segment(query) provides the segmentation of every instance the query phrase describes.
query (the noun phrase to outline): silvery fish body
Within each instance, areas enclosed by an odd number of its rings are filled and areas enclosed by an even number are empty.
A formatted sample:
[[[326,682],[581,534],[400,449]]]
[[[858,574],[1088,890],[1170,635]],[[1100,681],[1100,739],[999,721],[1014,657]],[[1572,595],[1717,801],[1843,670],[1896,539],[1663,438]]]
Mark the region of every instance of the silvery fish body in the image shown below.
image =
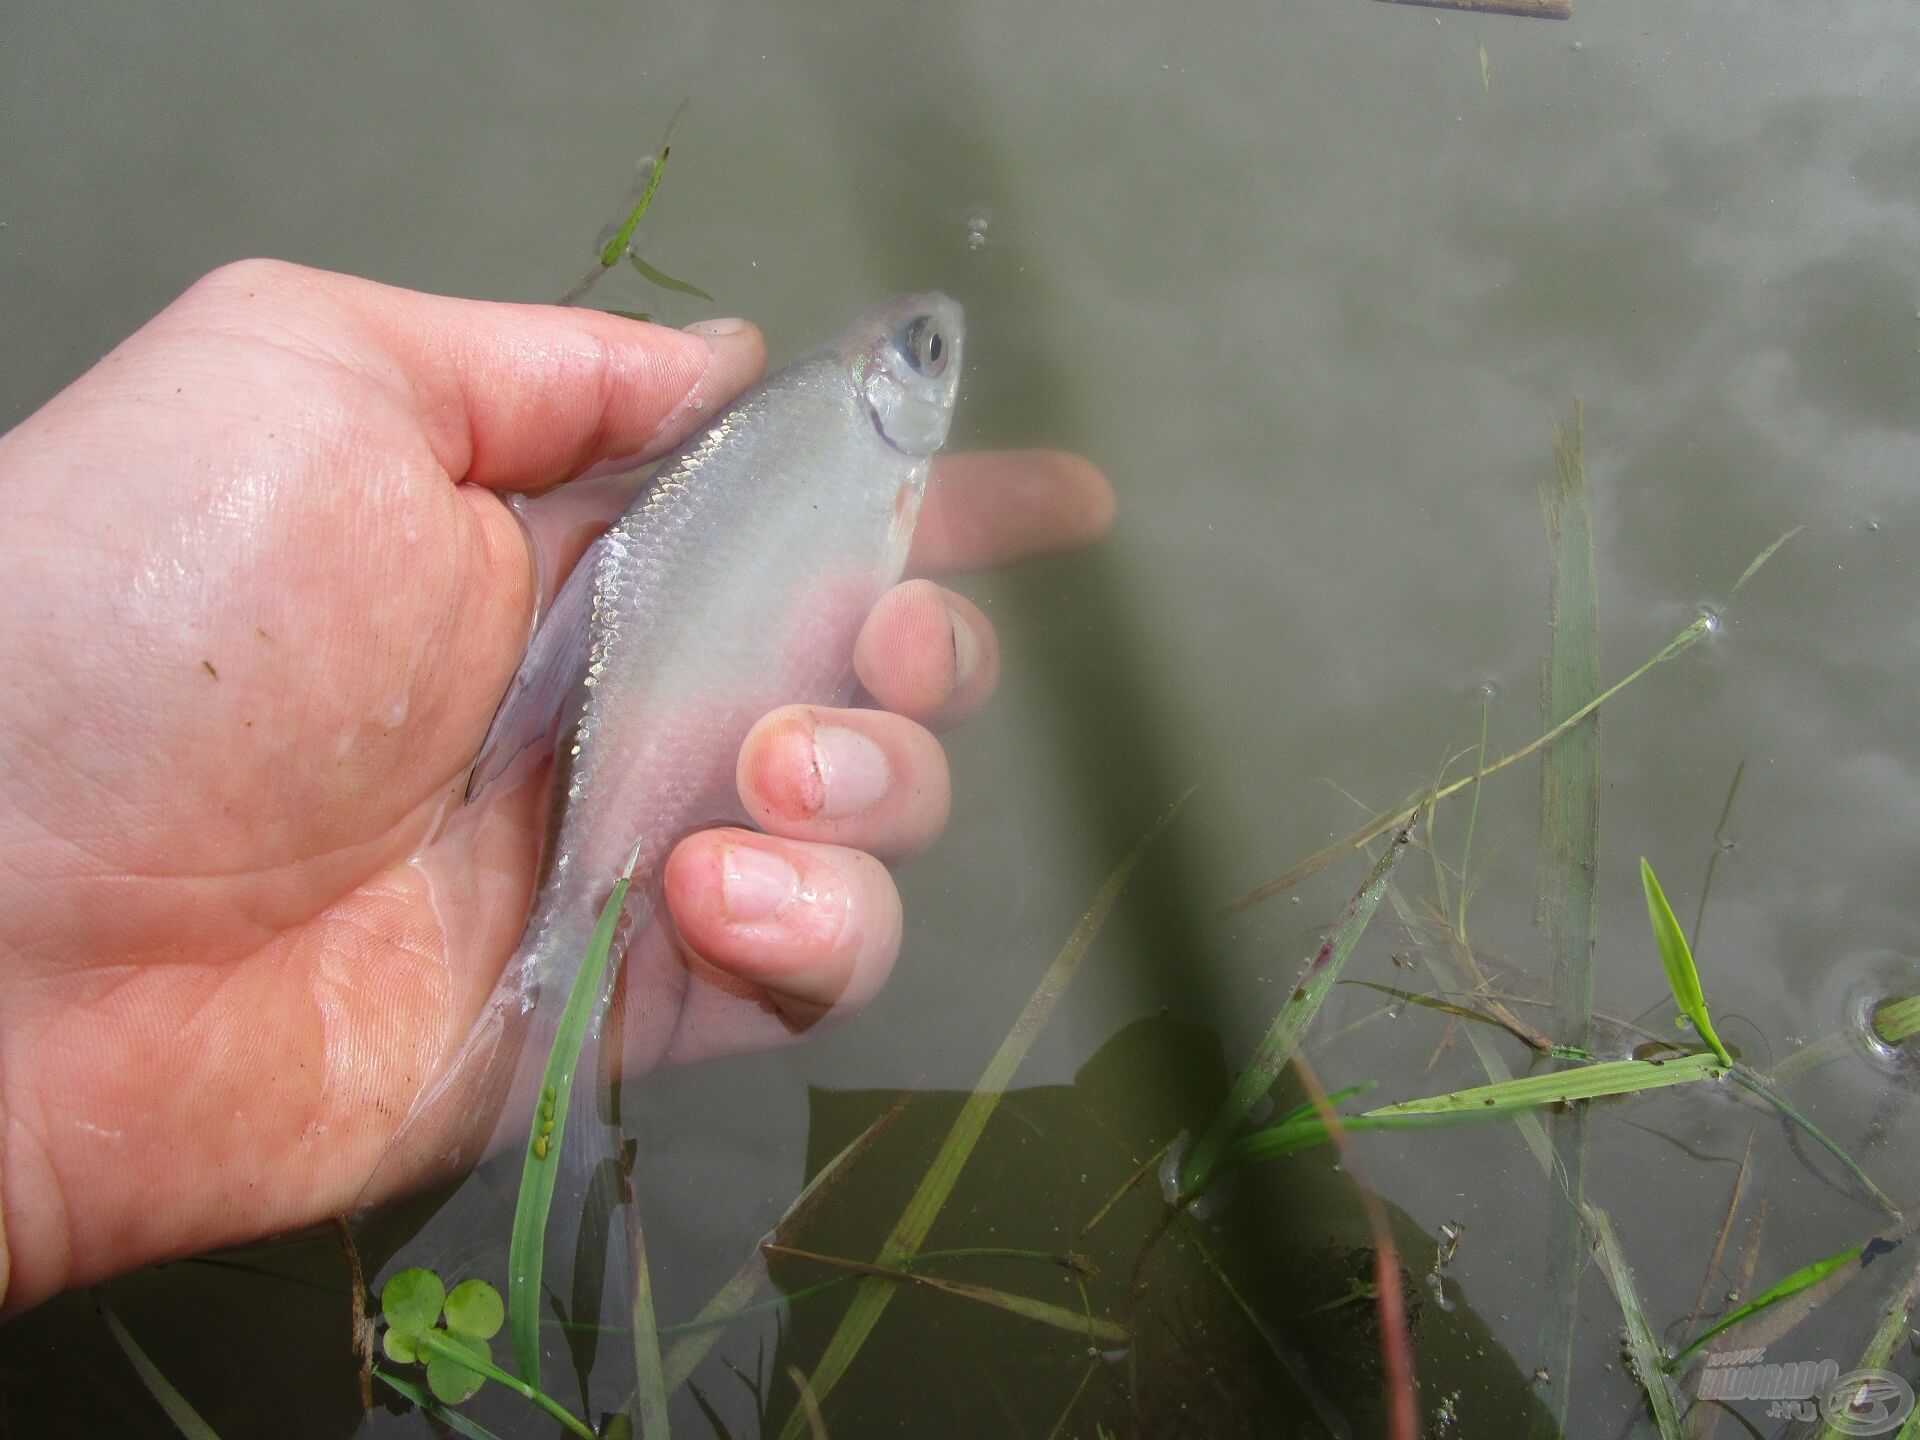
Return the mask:
[[[742,816],[734,779],[737,751],[753,722],[780,704],[839,704],[850,694],[854,638],[875,601],[901,574],[932,455],[947,434],[960,367],[963,316],[942,294],[899,296],[870,311],[837,339],[798,358],[735,403],[673,457],[576,567],[537,631],[475,768],[477,786],[545,733],[556,737],[552,816],[539,887],[525,934],[503,984],[519,983],[525,1005],[561,1003],[612,883],[633,860],[636,895],[644,895],[672,845],[693,829]]]

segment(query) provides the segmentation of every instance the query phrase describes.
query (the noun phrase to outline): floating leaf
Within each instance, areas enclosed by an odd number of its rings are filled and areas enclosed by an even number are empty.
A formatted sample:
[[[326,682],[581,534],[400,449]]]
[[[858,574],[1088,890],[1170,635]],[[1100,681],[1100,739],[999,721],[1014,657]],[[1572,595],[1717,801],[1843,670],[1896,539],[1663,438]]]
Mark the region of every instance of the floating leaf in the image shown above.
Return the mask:
[[[381,1308],[390,1329],[415,1334],[435,1325],[446,1300],[446,1293],[440,1278],[431,1271],[420,1267],[412,1267],[396,1273],[381,1290]]]
[[[446,1404],[459,1404],[475,1394],[484,1382],[484,1376],[480,1371],[463,1364],[444,1351],[457,1347],[484,1361],[490,1357],[490,1349],[485,1340],[456,1332],[444,1332],[444,1339],[429,1356],[426,1371],[429,1388],[437,1399]]]
[[[416,1343],[419,1331],[397,1329],[390,1326],[382,1336],[382,1348],[388,1358],[398,1363],[408,1364],[421,1362]]]
[[[497,1289],[483,1280],[469,1279],[456,1286],[448,1295],[445,1302],[446,1325],[449,1330],[483,1340],[489,1339],[499,1332],[504,1322],[504,1305]]]

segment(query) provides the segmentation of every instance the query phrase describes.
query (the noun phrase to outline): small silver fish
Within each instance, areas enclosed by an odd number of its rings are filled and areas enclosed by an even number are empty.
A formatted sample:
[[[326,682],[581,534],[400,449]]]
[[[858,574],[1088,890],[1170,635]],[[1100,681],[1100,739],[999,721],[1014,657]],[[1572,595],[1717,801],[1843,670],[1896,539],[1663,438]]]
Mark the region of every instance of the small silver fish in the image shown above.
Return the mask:
[[[631,860],[630,936],[638,936],[665,856],[695,828],[744,819],[735,784],[737,753],[752,724],[782,704],[838,705],[851,696],[853,644],[868,612],[903,569],[932,456],[946,440],[961,368],[963,313],[952,299],[933,293],[895,297],[751,389],[670,458],[571,572],[539,624],[490,728],[469,780],[470,800],[547,743],[556,752],[550,816],[537,891],[521,941],[458,1056],[413,1110],[367,1189],[371,1198],[501,1149],[524,1119],[510,1107],[489,1135],[504,1095],[531,1092],[606,897]],[[658,985],[685,984],[680,976],[631,976],[625,1053],[657,1056],[671,1036],[670,1016],[635,1014]],[[594,1025],[613,983],[611,966]]]
[[[898,296],[867,313],[837,339],[800,357],[745,395],[672,457],[573,571],[535,634],[476,764],[473,785],[481,788],[522,750],[552,734],[557,740],[552,812],[540,885],[523,939],[502,984],[519,984],[524,1005],[564,999],[605,897],[630,858],[642,897],[673,844],[696,827],[743,818],[734,782],[737,752],[752,724],[780,704],[842,704],[851,694],[854,639],[874,603],[902,572],[932,456],[946,439],[960,371],[963,325],[961,307],[941,294]]]

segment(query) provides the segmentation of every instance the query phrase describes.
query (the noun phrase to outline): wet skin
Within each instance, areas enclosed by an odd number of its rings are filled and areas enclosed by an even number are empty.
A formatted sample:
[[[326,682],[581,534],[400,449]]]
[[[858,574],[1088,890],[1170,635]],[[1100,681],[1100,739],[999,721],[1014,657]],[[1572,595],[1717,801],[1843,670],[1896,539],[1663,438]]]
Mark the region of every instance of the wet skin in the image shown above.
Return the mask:
[[[715,321],[686,334],[583,311],[439,299],[270,262],[246,262],[211,274],[0,442],[0,675],[0,1082],[0,1315],[141,1263],[307,1225],[349,1207],[417,1094],[461,1040],[518,936],[544,821],[536,786],[491,812],[453,861],[506,878],[452,945],[413,857],[464,776],[524,644],[537,584],[526,537],[499,492],[546,489],[615,456],[662,456],[760,372],[765,345],[751,325]],[[741,800],[765,831],[709,830],[682,841],[663,872],[670,926],[648,932],[694,970],[667,1058],[676,1062],[782,1043],[872,996],[897,956],[902,920],[888,866],[937,837],[951,797],[938,731],[986,703],[998,672],[996,636],[975,605],[921,577],[885,596],[861,634],[855,664],[873,709],[781,709],[758,724],[739,754]],[[1088,543],[1111,522],[1112,490],[1087,462],[1051,451],[953,456],[937,461],[909,567],[917,577],[995,565]]]

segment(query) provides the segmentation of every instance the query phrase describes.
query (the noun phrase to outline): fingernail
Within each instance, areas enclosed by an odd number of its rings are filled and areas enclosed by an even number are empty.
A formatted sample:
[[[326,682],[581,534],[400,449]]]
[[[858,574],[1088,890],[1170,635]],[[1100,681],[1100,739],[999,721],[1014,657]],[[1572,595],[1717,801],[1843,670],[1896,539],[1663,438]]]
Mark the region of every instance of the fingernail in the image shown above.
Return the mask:
[[[722,338],[740,334],[748,328],[748,322],[741,318],[723,317],[698,321],[684,327],[685,333],[705,338]]]
[[[953,635],[954,673],[954,689],[956,693],[963,689],[977,667],[980,654],[980,642],[970,623],[949,606],[949,617]]]
[[[729,920],[741,922],[759,921],[770,917],[792,902],[798,891],[798,875],[792,866],[779,855],[755,847],[735,845],[727,848],[722,861],[722,903]]]
[[[863,813],[877,803],[887,791],[891,777],[886,755],[876,743],[859,732],[836,726],[822,726],[813,731],[814,763],[823,790],[819,814],[830,819]]]

